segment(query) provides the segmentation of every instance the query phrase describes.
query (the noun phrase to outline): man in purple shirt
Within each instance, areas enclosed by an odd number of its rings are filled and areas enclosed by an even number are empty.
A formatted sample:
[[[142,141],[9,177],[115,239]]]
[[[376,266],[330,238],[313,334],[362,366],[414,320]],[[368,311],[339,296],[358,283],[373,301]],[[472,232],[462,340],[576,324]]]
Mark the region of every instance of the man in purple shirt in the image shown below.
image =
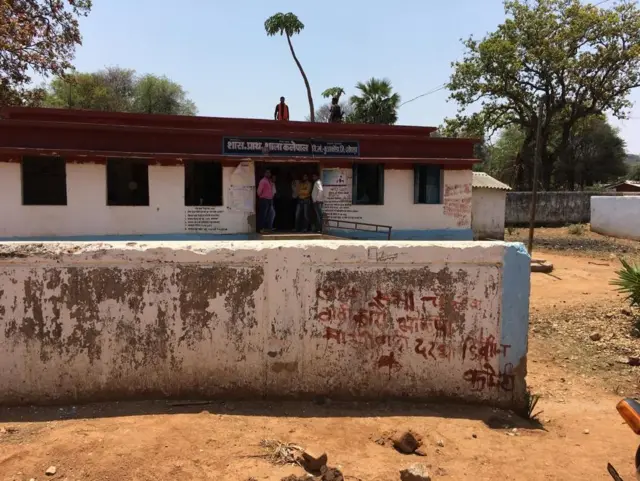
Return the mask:
[[[271,172],[266,170],[263,177],[260,181],[257,188],[258,202],[258,210],[257,227],[259,232],[267,232],[273,230],[273,223],[275,216],[275,212],[273,206],[273,185],[271,181]]]

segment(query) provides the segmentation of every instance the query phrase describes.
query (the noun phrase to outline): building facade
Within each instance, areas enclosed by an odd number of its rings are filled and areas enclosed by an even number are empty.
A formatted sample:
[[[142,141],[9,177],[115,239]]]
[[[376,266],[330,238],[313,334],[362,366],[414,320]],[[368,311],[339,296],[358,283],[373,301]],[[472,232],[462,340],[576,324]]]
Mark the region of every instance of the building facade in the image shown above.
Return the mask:
[[[334,124],[111,113],[50,109],[7,108],[0,111],[0,218],[0,239],[82,239],[127,238],[184,239],[248,239],[256,234],[256,185],[266,168],[277,174],[279,195],[285,203],[290,180],[317,173],[325,185],[324,211],[333,235],[380,240],[388,235],[367,224],[390,226],[392,239],[472,240],[471,211],[473,139],[450,139],[430,137],[435,128],[421,127]],[[289,214],[276,203],[276,221],[286,228]]]

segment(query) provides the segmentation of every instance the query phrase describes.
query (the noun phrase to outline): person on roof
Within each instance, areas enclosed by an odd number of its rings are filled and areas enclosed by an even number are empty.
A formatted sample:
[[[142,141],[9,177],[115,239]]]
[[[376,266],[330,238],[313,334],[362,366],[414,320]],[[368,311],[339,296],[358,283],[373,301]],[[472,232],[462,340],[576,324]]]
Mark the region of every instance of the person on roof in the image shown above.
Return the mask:
[[[285,102],[285,98],[281,97],[279,102],[276,106],[274,116],[275,120],[285,121],[289,121],[289,108]]]

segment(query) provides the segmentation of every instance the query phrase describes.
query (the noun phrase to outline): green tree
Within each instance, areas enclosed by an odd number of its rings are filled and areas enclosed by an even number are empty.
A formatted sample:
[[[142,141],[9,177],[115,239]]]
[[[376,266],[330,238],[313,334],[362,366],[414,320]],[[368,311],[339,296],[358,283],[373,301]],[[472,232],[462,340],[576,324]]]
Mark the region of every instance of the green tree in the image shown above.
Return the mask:
[[[538,121],[537,108],[539,99],[543,99],[541,174],[543,188],[551,188],[555,162],[566,163],[571,153],[571,141],[576,124],[586,118],[608,112],[619,118],[625,117],[630,105],[628,93],[640,84],[640,14],[636,2],[624,2],[609,8],[602,8],[575,0],[505,0],[506,21],[480,41],[470,38],[464,42],[466,51],[462,60],[452,64],[454,71],[448,85],[451,99],[458,103],[459,111],[453,123],[483,128],[490,138],[494,132],[513,125],[521,128],[525,138],[515,164],[516,187],[530,188],[534,140]],[[560,132],[557,139],[552,138],[554,132]]]
[[[628,180],[639,181],[640,181],[640,164],[631,167],[629,170],[627,177]]]
[[[49,85],[44,102],[45,106],[61,108],[75,108],[105,111],[187,115],[196,115],[197,109],[181,86],[165,77],[150,75],[137,76],[134,70],[112,67],[97,72],[89,73],[71,73],[64,76],[54,78]]]
[[[116,67],[112,67],[93,73],[81,73],[75,72],[67,74],[63,77],[56,77],[49,84],[44,102],[45,106],[61,108],[74,108],[107,111],[118,111],[127,112],[132,111],[132,106],[136,81],[135,71]]]
[[[322,97],[326,98],[334,99],[336,96],[339,102],[340,97],[345,93],[344,89],[341,87],[331,87],[322,92]]]
[[[512,184],[514,180],[515,162],[525,139],[525,133],[517,126],[512,125],[501,131],[499,136],[495,142],[489,149],[489,162],[487,163],[485,171],[494,177],[507,184]]]
[[[81,44],[81,37],[79,29],[78,18],[87,15],[91,8],[92,0],[0,0],[0,105],[24,105],[37,104],[44,93],[41,89],[29,89],[33,73],[44,75],[61,75],[69,68],[77,45]]]
[[[568,144],[568,155],[558,160],[554,166],[554,176],[556,180],[556,185],[563,186],[568,190],[583,189],[596,183],[608,183],[625,175],[627,170],[625,163],[626,155],[624,140],[620,137],[618,131],[609,124],[604,116],[594,116],[579,121],[574,128]],[[557,132],[557,141],[562,142],[561,136],[563,132]]]
[[[158,114],[195,115],[197,111],[195,104],[188,98],[183,88],[178,84],[163,76],[161,77],[149,74],[140,78],[136,83],[134,92],[133,111],[140,112]]]
[[[287,41],[294,60],[302,76],[307,92],[310,112],[309,117],[311,122],[315,122],[315,112],[313,99],[309,82],[305,72],[295,52],[291,39],[293,35],[298,34],[304,29],[304,25],[294,13],[278,13],[268,18],[265,22],[265,30],[268,36],[273,36],[277,34],[286,35]]]
[[[356,123],[373,124],[385,124],[392,125],[396,123],[398,118],[397,111],[401,100],[399,94],[393,92],[392,85],[388,79],[383,79],[371,78],[366,83],[358,82],[356,88],[360,91],[360,95],[354,95],[350,98],[350,102],[353,106],[354,111],[352,117],[352,121]]]

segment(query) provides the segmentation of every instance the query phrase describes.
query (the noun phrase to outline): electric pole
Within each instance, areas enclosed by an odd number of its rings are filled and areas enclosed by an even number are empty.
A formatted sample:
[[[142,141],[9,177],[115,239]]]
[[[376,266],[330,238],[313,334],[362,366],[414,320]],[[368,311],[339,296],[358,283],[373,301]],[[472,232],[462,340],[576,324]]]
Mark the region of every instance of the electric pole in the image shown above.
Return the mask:
[[[533,169],[532,192],[530,210],[530,220],[528,246],[528,251],[530,256],[532,255],[536,209],[537,199],[538,177],[541,152],[542,119],[544,111],[544,97],[540,99],[538,107],[536,138],[535,149],[533,163]]]

